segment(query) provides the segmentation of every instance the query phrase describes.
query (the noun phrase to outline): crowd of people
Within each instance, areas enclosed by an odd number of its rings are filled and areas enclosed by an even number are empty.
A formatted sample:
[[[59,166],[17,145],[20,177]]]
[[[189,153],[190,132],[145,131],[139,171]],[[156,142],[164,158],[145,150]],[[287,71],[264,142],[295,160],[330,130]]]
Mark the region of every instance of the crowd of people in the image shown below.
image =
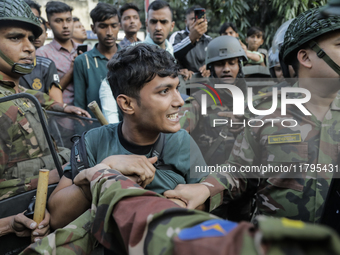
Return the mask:
[[[0,104],[0,201],[36,188],[37,171],[42,168],[51,169],[49,183],[59,183],[49,197],[44,220],[38,224],[21,213],[0,219],[0,237],[10,233],[22,236],[33,234],[35,241],[22,254],[66,253],[71,254],[90,254],[99,241],[106,252],[136,254],[274,254],[279,250],[285,254],[340,254],[338,236],[334,231],[320,224],[334,169],[338,166],[340,133],[339,61],[340,16],[322,16],[319,9],[310,9],[279,27],[269,53],[260,47],[264,42],[264,31],[257,27],[250,27],[244,43],[240,39],[234,23],[223,23],[216,39],[206,35],[208,24],[206,17],[195,17],[195,11],[201,6],[192,6],[186,11],[185,30],[172,33],[175,24],[171,7],[166,1],[156,0],[148,6],[146,21],[147,35],[143,42],[136,36],[141,26],[138,6],[131,3],[124,4],[119,10],[107,3],[98,3],[90,13],[92,21],[91,29],[99,39],[92,49],[82,45],[86,39],[86,31],[78,18],[72,16],[73,8],[64,2],[50,1],[46,4],[47,22],[41,16],[40,5],[31,0],[0,0],[0,97],[22,93],[28,93],[36,97],[44,109],[94,118],[87,105],[95,100],[111,124],[87,131],[74,146],[72,154],[68,148],[56,148],[64,171],[62,176],[57,176],[35,108],[28,100],[21,99]],[[272,78],[276,78],[277,84],[263,89],[254,97],[245,79],[244,68],[255,65],[268,67]],[[178,89],[195,76],[205,78],[207,88],[215,92],[215,84],[219,85],[219,106],[213,97],[206,98],[207,90],[198,89],[190,95],[181,94]],[[301,170],[296,176],[281,172],[268,176],[259,174],[247,175],[240,169],[255,166],[286,167]],[[243,116],[233,115],[237,104],[234,91],[240,91],[253,99],[240,104],[248,107]],[[214,164],[232,168],[235,172],[194,172],[197,166],[208,168]],[[215,125],[216,118],[242,123],[261,120],[263,125]],[[54,37],[51,43],[45,44],[47,26],[51,29]],[[116,37],[121,27],[126,34],[118,45]],[[254,107],[272,121],[264,122],[264,117],[253,113]],[[319,166],[324,172],[310,171],[305,166]],[[283,125],[282,117],[297,125]],[[286,99],[297,103],[285,104]],[[306,98],[302,91],[310,91]],[[307,246],[305,240],[314,240]]]

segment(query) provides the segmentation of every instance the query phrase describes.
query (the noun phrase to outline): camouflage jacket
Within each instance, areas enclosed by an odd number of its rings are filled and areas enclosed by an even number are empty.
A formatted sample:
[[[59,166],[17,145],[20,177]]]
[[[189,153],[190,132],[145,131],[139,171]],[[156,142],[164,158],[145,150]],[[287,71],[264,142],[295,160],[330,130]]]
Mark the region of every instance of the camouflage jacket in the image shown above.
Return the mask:
[[[67,254],[71,255],[82,254],[90,254],[94,247],[99,243],[114,254],[149,255],[168,255],[172,254],[181,255],[221,254],[247,255],[264,254],[263,247],[268,255],[309,254],[340,254],[340,244],[338,236],[331,229],[288,219],[258,218],[256,225],[245,222],[239,224],[217,218],[210,214],[204,212],[182,208],[154,192],[145,190],[132,181],[115,170],[104,169],[89,175],[84,171],[80,173],[87,177],[91,180],[92,204],[91,209],[62,229],[57,230],[41,240],[30,245],[22,254]]]
[[[227,118],[218,116],[218,112],[232,112],[233,98],[227,91],[220,89],[218,91],[223,105],[214,102],[211,97],[207,97],[207,115],[201,115],[201,96],[207,92],[201,90],[195,93],[190,97],[186,99],[185,104],[181,107],[179,115],[180,117],[180,123],[182,128],[189,132],[199,147],[204,157],[207,164],[216,163],[220,164],[224,163],[229,156],[235,140],[233,134],[228,131],[229,124],[214,126],[213,119],[225,119]],[[220,139],[222,140],[211,156],[206,156],[212,146],[217,142],[218,143]]]
[[[33,188],[31,184],[37,177],[39,169],[45,167],[48,169],[56,168],[51,160],[49,149],[39,120],[35,106],[28,99],[16,99],[16,100],[0,103],[0,124],[1,128],[0,137],[0,200],[6,198]],[[63,111],[63,106],[52,99],[44,93],[19,87],[22,92],[28,93],[34,95],[45,109],[59,111]],[[14,83],[5,81],[0,81],[0,97],[4,97],[10,95],[15,94]]]
[[[206,183],[211,192],[210,205],[210,210],[221,204],[224,197],[230,200],[239,198],[245,194],[249,196],[256,193],[257,206],[259,213],[272,216],[296,219],[308,222],[318,222],[320,219],[332,176],[338,167],[338,159],[340,151],[340,96],[338,95],[332,103],[322,122],[318,120],[314,115],[306,116],[294,105],[287,105],[287,116],[281,116],[280,98],[278,101],[278,106],[275,112],[269,115],[254,117],[258,119],[275,119],[274,125],[270,120],[260,127],[251,127],[247,125],[243,133],[238,136],[228,163],[238,171],[227,173],[214,173],[201,182]],[[264,167],[288,170],[288,173],[280,170],[276,173],[269,176],[260,174],[254,175],[238,172],[246,167],[264,171]],[[269,109],[272,105],[271,97],[267,98],[264,96],[262,102],[258,104],[257,109]],[[281,121],[288,119],[296,120],[296,127],[284,127]],[[300,98],[300,94],[289,94],[289,98]],[[284,121],[285,126],[293,126],[294,122],[290,121]],[[260,126],[259,122],[252,124]],[[297,83],[293,87],[298,87]]]

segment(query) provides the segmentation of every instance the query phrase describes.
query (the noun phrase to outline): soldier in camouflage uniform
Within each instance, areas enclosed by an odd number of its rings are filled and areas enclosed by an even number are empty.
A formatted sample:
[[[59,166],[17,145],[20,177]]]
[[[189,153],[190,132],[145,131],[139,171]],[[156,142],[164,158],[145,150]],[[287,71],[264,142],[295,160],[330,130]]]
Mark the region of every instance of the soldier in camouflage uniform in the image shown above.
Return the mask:
[[[108,252],[103,254],[147,254],[152,255],[165,254],[187,255],[214,254],[250,255],[267,254],[340,254],[340,244],[338,236],[331,229],[285,218],[280,219],[259,217],[255,224],[245,222],[237,223],[220,219],[210,214],[201,211],[184,209],[154,192],[145,190],[119,172],[111,169],[102,169],[94,167],[83,171],[73,181],[78,185],[90,185],[92,196],[92,209],[87,211],[77,219],[62,229],[57,230],[40,241],[29,246],[22,254],[89,254],[98,242],[103,245]]]
[[[213,119],[220,118],[218,113],[223,112],[232,112],[233,99],[231,93],[226,89],[222,89],[217,91],[221,99],[222,105],[215,104],[211,97],[207,97],[207,115],[201,115],[201,98],[202,94],[206,94],[206,91],[199,90],[186,100],[184,105],[181,109],[180,114],[180,119],[181,127],[189,132],[201,150],[208,165],[212,163],[217,164],[224,163],[225,159],[229,157],[234,141],[233,134],[229,132],[228,128],[224,125],[213,127]],[[214,88],[215,83],[221,83],[234,84],[239,87],[245,92],[245,85],[242,80],[243,76],[242,67],[242,61],[247,59],[246,55],[238,40],[231,36],[221,36],[212,40],[207,46],[206,59],[206,65],[211,74],[210,81],[210,86]]]
[[[281,116],[281,100],[279,92],[277,109],[270,115],[256,117],[256,119],[275,119],[273,126],[271,122],[266,122],[260,127],[251,127],[247,125],[243,133],[238,137],[228,162],[238,170],[246,166],[285,166],[291,168],[291,173],[296,171],[296,175],[286,175],[281,171],[278,175],[267,178],[249,178],[246,174],[220,173],[206,178],[201,184],[196,184],[195,195],[191,195],[189,187],[180,187],[171,194],[191,202],[192,207],[196,206],[207,200],[210,210],[220,205],[224,197],[230,200],[235,199],[242,199],[242,195],[246,192],[256,193],[258,213],[267,215],[301,220],[307,222],[319,222],[332,177],[338,167],[340,132],[340,97],[338,97],[340,68],[339,48],[336,43],[340,37],[340,16],[320,18],[318,9],[311,9],[300,15],[291,23],[286,33],[284,43],[280,52],[282,59],[287,64],[292,64],[300,79],[292,88],[305,88],[311,92],[311,100],[302,106],[307,108],[311,115],[306,115],[294,105],[287,105],[287,115]],[[272,105],[271,97],[264,96],[262,102],[255,106],[256,109],[269,109]],[[281,123],[281,119],[293,119],[298,124],[294,127],[284,127]],[[304,97],[304,94],[292,93],[286,97],[293,98]],[[332,78],[324,82],[317,78]],[[296,124],[286,122],[285,126],[292,126]]]
[[[1,128],[0,137],[0,200],[7,198],[37,187],[37,176],[39,169],[44,168],[52,170],[55,166],[49,151],[45,137],[34,105],[26,99],[17,99],[12,101],[8,101],[0,104],[0,124]],[[34,38],[39,36],[42,32],[39,21],[32,12],[28,5],[23,0],[0,0],[0,97],[4,97],[10,95],[23,92],[31,94],[36,97],[44,109],[62,112],[73,113],[90,117],[86,111],[74,106],[63,105],[54,101],[46,94],[37,91],[25,89],[19,85],[19,78],[24,75],[31,72],[34,67],[35,49],[33,43]],[[30,224],[36,228],[37,224],[21,215],[1,219],[0,226],[0,236],[14,231],[19,235],[23,233],[27,234],[27,230],[25,227],[19,228],[23,231],[16,231],[15,222],[20,222],[30,230]],[[65,149],[59,153],[62,164],[69,160],[69,152]],[[50,183],[57,182],[59,179],[57,172],[55,175],[51,174]],[[37,232],[44,235],[46,233],[46,229]],[[48,225],[48,220],[42,222],[42,225]]]

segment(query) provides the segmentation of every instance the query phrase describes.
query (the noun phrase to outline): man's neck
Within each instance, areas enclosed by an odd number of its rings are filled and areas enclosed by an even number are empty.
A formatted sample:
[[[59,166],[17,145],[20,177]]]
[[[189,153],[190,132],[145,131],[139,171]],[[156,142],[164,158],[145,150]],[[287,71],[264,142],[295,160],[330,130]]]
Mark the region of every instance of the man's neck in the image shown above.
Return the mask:
[[[62,41],[57,38],[54,39],[62,46],[62,47],[66,49],[70,52],[72,51],[73,47],[74,47],[71,39],[65,40],[67,41]]]
[[[165,50],[166,50],[166,41],[163,42],[163,43],[158,46],[160,47]]]
[[[97,50],[108,59],[110,60],[115,53],[117,52],[117,48],[116,43],[114,46],[110,47],[109,48],[105,46],[99,42],[97,46]]]
[[[138,33],[126,33],[125,36],[131,43],[137,42],[138,41],[137,34]]]
[[[303,78],[299,77],[299,87],[307,89],[311,94],[311,98],[305,105],[309,111],[313,113],[317,118],[318,120],[322,121],[325,115],[329,109],[332,103],[336,97],[339,90],[339,86],[338,85],[339,81],[334,81],[334,85],[324,79],[307,78]]]
[[[78,40],[74,38],[72,39],[75,43],[79,44],[83,44],[84,42],[85,41]]]
[[[140,146],[144,146],[153,144],[156,142],[158,138],[160,133],[154,133],[147,130],[140,129],[138,124],[133,122],[132,122],[126,118],[125,117],[122,127],[122,133],[124,138],[129,142]]]

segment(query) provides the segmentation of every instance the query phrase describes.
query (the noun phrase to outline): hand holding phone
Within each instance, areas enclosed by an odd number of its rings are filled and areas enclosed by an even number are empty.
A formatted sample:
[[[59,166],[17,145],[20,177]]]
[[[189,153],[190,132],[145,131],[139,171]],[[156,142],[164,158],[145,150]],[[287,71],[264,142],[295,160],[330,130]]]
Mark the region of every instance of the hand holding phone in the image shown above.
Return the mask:
[[[195,8],[194,11],[195,19],[196,21],[202,19],[202,18],[206,19],[206,10],[203,8]]]
[[[77,50],[77,55],[80,55],[81,54],[80,51],[83,53],[85,53],[87,51],[87,47],[89,47],[85,44],[80,44],[82,45],[78,45]]]

